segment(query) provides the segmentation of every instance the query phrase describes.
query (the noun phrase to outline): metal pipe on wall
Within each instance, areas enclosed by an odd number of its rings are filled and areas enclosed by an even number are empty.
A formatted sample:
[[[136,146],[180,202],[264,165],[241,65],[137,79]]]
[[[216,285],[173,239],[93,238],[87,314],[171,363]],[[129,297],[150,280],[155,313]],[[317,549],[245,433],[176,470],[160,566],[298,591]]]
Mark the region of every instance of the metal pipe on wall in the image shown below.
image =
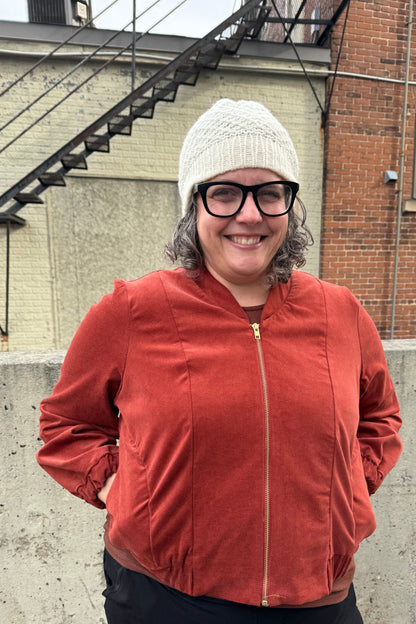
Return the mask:
[[[394,329],[396,310],[397,287],[399,256],[400,236],[402,210],[403,192],[404,164],[407,117],[408,88],[409,84],[410,53],[411,49],[412,24],[413,14],[413,0],[409,0],[409,7],[407,44],[406,67],[405,73],[404,96],[402,122],[400,153],[399,174],[398,202],[397,211],[395,250],[393,285],[391,322],[390,331],[390,339],[394,339]]]
[[[5,300],[5,324],[4,329],[0,326],[0,336],[7,339],[8,335],[9,304],[9,296],[10,274],[10,222],[8,219],[6,222],[6,269]]]

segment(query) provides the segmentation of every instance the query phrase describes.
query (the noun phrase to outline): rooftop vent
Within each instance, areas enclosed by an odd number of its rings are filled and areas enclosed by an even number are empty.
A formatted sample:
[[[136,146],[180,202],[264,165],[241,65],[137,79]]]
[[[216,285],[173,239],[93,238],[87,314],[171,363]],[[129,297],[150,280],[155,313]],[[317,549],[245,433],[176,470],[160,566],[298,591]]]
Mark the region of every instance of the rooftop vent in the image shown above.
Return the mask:
[[[91,11],[90,0],[28,0],[28,4],[29,22],[46,24],[71,25],[77,26],[85,24],[91,16]]]

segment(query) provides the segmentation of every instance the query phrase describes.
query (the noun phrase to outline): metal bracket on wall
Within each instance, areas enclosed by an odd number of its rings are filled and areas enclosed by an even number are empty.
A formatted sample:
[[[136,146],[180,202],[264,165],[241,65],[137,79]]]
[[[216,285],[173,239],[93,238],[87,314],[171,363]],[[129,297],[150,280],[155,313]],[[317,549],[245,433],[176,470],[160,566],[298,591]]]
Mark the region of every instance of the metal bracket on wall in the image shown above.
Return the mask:
[[[4,328],[0,323],[0,333],[1,337],[8,338],[9,298],[10,268],[10,230],[12,225],[23,226],[26,222],[24,219],[15,214],[0,213],[0,226],[4,226],[6,229],[6,264],[5,287],[5,315]]]

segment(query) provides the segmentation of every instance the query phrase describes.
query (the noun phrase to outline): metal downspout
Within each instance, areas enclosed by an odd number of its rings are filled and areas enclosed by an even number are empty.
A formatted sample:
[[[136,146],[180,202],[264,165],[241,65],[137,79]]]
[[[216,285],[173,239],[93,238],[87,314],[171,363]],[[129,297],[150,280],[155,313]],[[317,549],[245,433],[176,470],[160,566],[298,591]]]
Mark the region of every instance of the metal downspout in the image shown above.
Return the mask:
[[[397,287],[399,253],[402,207],[404,167],[405,137],[406,133],[407,113],[408,88],[409,78],[410,57],[412,29],[413,0],[409,0],[409,7],[407,47],[405,82],[403,110],[401,139],[400,152],[399,177],[398,202],[397,210],[396,233],[395,249],[394,272],[393,283],[392,308],[390,334],[390,339],[394,339],[394,328],[396,307]]]

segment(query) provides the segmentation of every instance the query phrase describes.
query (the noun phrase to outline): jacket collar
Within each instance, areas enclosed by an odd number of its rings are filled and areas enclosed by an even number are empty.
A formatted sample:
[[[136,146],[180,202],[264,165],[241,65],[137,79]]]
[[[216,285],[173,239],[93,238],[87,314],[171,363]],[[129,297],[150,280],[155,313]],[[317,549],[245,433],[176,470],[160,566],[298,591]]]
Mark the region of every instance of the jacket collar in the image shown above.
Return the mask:
[[[193,279],[195,286],[200,290],[199,295],[203,298],[208,300],[218,306],[222,307],[228,311],[246,319],[246,315],[243,309],[228,289],[211,275],[208,270],[204,269],[196,279]],[[294,279],[293,274],[287,283],[279,283],[270,290],[267,300],[264,306],[262,317],[263,320],[275,313],[285,302],[291,291]]]

